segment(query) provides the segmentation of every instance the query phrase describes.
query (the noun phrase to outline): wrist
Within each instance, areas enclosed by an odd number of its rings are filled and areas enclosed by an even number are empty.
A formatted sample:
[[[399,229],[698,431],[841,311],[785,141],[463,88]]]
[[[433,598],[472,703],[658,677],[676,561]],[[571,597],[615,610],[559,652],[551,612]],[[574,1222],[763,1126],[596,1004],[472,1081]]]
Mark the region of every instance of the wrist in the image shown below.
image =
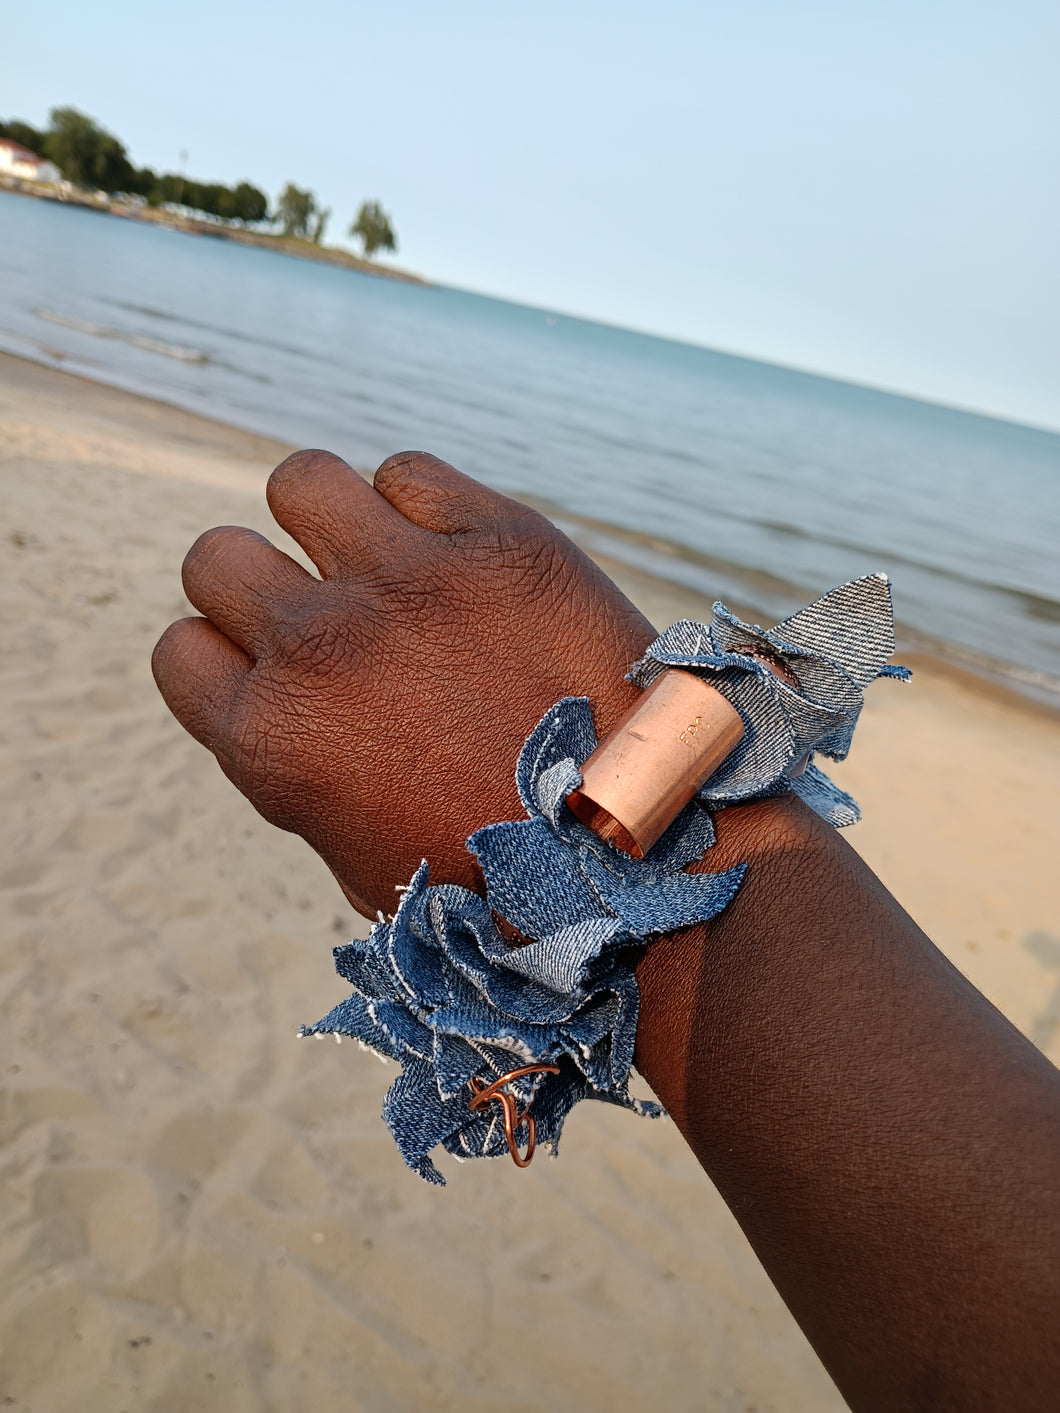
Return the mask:
[[[788,941],[773,924],[776,901],[817,869],[825,877],[829,858],[843,849],[843,840],[793,793],[728,807],[714,814],[716,841],[706,856],[691,865],[688,872],[719,871],[742,863],[748,866],[744,885],[724,911],[713,919],[654,939],[635,968],[641,998],[634,1063],[687,1136],[689,1076],[698,1068],[697,1054],[716,1041],[711,1012],[714,1001],[721,1008],[744,987],[746,971],[775,965],[774,951]]]

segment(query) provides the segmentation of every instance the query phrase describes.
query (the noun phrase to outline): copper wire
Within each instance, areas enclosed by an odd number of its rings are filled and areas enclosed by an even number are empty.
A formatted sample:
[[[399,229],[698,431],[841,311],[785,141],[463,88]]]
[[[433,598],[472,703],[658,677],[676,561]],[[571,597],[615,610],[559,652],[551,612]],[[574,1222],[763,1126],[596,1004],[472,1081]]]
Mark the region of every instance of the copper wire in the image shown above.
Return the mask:
[[[523,1066],[508,1072],[486,1086],[476,1075],[470,1082],[473,1094],[468,1107],[473,1111],[483,1110],[491,1101],[498,1101],[502,1107],[505,1134],[509,1151],[515,1164],[521,1168],[527,1167],[532,1160],[536,1144],[536,1125],[533,1117],[529,1112],[529,1106],[520,1114],[515,1096],[503,1091],[503,1087],[514,1080],[533,1073],[545,1073],[556,1074],[560,1072],[558,1066],[547,1064]],[[520,1154],[517,1141],[517,1131],[525,1121],[527,1128],[527,1146],[525,1155]]]

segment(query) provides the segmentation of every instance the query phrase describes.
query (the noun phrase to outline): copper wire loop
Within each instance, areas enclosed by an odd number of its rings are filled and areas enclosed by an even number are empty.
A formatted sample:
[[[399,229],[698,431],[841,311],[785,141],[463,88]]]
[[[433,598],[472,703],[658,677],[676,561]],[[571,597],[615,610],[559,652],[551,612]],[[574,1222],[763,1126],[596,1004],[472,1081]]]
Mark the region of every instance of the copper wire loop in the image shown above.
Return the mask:
[[[483,1110],[491,1101],[498,1101],[502,1106],[505,1134],[510,1154],[516,1165],[521,1168],[529,1166],[534,1154],[536,1142],[536,1127],[534,1119],[529,1112],[529,1106],[520,1114],[515,1096],[503,1091],[503,1087],[514,1080],[532,1073],[545,1073],[556,1074],[560,1072],[558,1066],[547,1064],[523,1066],[508,1072],[486,1086],[476,1075],[470,1082],[474,1094],[468,1106],[473,1111]],[[516,1137],[518,1129],[524,1121],[527,1126],[527,1146],[525,1155],[520,1154]]]
[[[730,652],[742,654],[753,657],[759,661],[776,676],[788,684],[797,688],[799,684],[798,680],[778,655],[763,650],[760,646],[736,645],[729,648]]]

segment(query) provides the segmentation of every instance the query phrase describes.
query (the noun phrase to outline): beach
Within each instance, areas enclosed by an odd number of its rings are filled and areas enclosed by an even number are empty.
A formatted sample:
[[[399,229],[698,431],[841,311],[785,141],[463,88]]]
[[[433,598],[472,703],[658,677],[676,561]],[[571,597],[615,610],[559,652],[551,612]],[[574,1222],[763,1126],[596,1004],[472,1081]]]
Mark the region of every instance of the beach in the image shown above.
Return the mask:
[[[4,508],[2,823],[3,1200],[0,1204],[0,1403],[18,1413],[229,1413],[327,1406],[334,1413],[411,1413],[415,1410],[703,1410],[720,1413],[830,1413],[845,1406],[675,1127],[587,1103],[570,1118],[561,1157],[518,1172],[510,1163],[442,1164],[450,1186],[429,1189],[403,1167],[378,1110],[395,1071],[349,1044],[295,1038],[344,995],[329,949],[366,928],[305,844],[266,825],[166,711],[149,675],[149,651],[165,625],[190,611],[178,577],[183,554],[201,530],[220,523],[248,524],[297,555],[264,506],[265,478],[291,447],[125,392],[0,353],[0,454]],[[1054,841],[1060,836],[1060,718],[968,674],[918,656],[914,683],[873,686],[851,758],[833,771],[866,812],[847,837],[946,954],[1040,1048],[1060,1060],[1060,938]],[[604,566],[657,626],[710,612],[704,597],[605,559]]]

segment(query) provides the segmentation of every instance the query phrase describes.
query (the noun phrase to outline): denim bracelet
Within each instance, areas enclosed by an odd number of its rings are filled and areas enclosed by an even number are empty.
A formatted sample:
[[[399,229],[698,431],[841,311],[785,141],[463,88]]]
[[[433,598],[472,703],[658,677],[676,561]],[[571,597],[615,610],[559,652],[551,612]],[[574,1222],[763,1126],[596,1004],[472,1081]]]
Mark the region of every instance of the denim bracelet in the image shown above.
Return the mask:
[[[375,924],[368,937],[334,949],[336,969],[354,988],[346,1000],[302,1034],[350,1036],[403,1068],[384,1100],[383,1116],[407,1165],[430,1183],[445,1183],[428,1154],[438,1145],[458,1158],[515,1155],[516,1131],[556,1151],[564,1119],[576,1102],[590,1097],[658,1117],[661,1107],[628,1094],[640,997],[633,966],[652,937],[716,917],[738,891],[746,864],[717,873],[684,871],[715,843],[711,810],[792,790],[837,828],[860,818],[855,802],[812,763],[814,752],[839,760],[847,754],[867,683],[882,675],[908,680],[908,669],[885,666],[894,650],[892,599],[886,575],[872,575],[845,584],[768,631],[744,623],[715,603],[710,624],[680,621],[658,637],[628,676],[643,688],[669,666],[700,674],[732,701],[745,725],[744,739],[640,861],[604,842],[577,820],[564,803],[597,741],[587,698],[565,698],[550,709],[530,734],[517,761],[516,782],[527,819],[489,825],[466,840],[486,879],[486,899],[456,885],[430,885],[426,861],[417,870],[393,918]],[[530,941],[512,948],[498,929],[498,917]],[[780,677],[763,665],[763,657],[784,667]]]

